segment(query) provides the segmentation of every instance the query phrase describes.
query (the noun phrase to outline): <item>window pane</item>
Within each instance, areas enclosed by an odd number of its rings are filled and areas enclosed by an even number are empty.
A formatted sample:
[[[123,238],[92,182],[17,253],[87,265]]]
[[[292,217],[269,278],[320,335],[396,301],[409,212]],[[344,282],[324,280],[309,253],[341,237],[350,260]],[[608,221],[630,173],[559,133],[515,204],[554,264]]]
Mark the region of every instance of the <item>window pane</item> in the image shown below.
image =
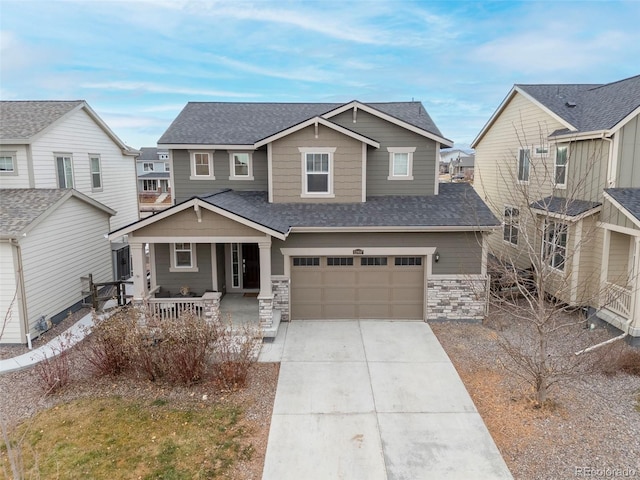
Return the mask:
[[[209,155],[206,153],[195,153],[195,175],[202,176],[206,176],[210,175],[209,170]]]
[[[393,176],[409,176],[408,167],[408,153],[394,153]]]
[[[1,157],[0,158],[0,171],[7,172],[13,172],[14,170],[13,161],[13,157],[9,156],[3,156]]]
[[[234,157],[234,172],[235,176],[249,176],[249,155],[245,153],[239,154],[234,154],[233,159]]]
[[[328,175],[324,174],[307,174],[307,191],[311,193],[328,193]]]
[[[567,147],[558,147],[557,149],[556,164],[559,165],[566,165],[567,161]]]
[[[529,181],[529,171],[530,157],[530,153],[528,149],[522,149],[519,151],[518,172],[518,180],[523,181]]]
[[[328,173],[329,169],[329,155],[325,153],[306,153],[306,168],[308,173],[314,172],[323,173]]]
[[[191,265],[191,252],[189,251],[177,251],[176,254],[176,266],[179,267],[190,267]]]

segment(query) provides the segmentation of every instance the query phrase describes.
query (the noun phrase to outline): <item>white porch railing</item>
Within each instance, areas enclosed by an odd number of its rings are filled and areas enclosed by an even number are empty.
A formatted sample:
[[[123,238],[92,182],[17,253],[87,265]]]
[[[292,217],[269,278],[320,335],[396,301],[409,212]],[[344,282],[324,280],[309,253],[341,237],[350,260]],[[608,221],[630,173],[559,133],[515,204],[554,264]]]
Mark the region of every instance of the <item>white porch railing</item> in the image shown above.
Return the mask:
[[[631,312],[631,303],[632,299],[631,290],[616,284],[607,281],[605,284],[603,307],[608,309],[622,316],[627,319],[630,318]]]
[[[205,300],[201,297],[187,298],[151,298],[147,300],[149,307],[150,313],[161,320],[173,320],[178,318],[185,313],[192,313],[198,315],[202,315],[205,307]]]

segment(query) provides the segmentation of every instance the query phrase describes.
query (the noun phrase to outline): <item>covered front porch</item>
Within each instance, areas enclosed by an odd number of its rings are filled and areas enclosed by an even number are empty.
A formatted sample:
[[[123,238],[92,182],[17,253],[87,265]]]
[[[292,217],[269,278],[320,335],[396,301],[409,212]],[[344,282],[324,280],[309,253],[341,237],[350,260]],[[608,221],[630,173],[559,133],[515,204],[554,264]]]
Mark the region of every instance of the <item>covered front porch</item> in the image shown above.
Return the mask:
[[[634,337],[640,337],[640,322],[636,319],[640,313],[640,283],[639,279],[640,267],[640,231],[615,229],[614,225],[604,229],[603,249],[602,255],[600,308],[599,316],[623,331]]]
[[[195,198],[111,234],[127,234],[131,252],[133,268],[133,303],[146,303],[159,318],[176,318],[183,312],[190,311],[214,320],[227,315],[235,323],[257,322],[266,337],[275,336],[281,313],[274,306],[273,283],[279,280],[271,278],[272,232],[268,229],[210,205]]]

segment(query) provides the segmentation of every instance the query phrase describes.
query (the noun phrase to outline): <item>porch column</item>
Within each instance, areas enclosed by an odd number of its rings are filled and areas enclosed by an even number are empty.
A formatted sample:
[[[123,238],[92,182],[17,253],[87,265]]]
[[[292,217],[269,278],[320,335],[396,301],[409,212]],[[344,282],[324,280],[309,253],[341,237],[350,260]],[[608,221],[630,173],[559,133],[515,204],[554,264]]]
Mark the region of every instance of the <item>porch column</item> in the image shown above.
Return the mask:
[[[260,279],[260,291],[258,296],[259,310],[259,322],[260,326],[264,332],[271,331],[273,324],[273,295],[271,279],[271,241],[269,237],[267,240],[259,243]]]
[[[601,263],[601,270],[599,302],[601,304],[597,306],[600,307],[606,304],[608,274],[609,254],[611,234],[611,231],[606,228],[604,228]]]
[[[271,243],[270,239],[268,241],[259,243],[260,282],[260,288],[259,297],[265,298],[272,297],[271,268]]]
[[[135,243],[129,242],[132,259],[132,265],[134,274],[133,277],[133,301],[142,301],[148,296],[144,248],[144,244],[140,243]]]
[[[630,318],[634,319],[629,328],[636,330],[640,329],[640,319],[639,321],[640,313],[640,236],[635,236],[634,240],[635,242],[634,248],[635,248],[633,271],[633,276],[631,288],[632,302],[630,314]]]

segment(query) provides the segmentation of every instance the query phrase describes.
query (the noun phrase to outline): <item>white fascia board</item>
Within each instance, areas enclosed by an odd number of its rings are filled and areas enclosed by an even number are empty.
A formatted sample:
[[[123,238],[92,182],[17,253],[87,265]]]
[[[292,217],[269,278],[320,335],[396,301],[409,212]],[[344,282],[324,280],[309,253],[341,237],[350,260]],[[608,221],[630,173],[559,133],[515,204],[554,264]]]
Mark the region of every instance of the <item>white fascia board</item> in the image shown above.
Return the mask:
[[[559,135],[551,135],[546,138],[556,143],[563,142],[567,142],[596,139],[599,139],[610,136],[610,132],[606,130],[599,130],[597,131],[583,132],[575,133],[577,132],[572,132]]]
[[[572,131],[576,131],[578,129],[550,110],[530,95],[525,92],[515,84],[510,91],[487,122],[480,132],[472,142],[470,146],[475,149],[477,145],[496,120],[501,114],[513,97],[518,93],[528,100],[533,103],[545,112],[567,128]]]
[[[640,106],[639,106],[635,109],[628,115],[609,130],[609,134],[610,136],[614,134],[623,127],[634,118],[639,115],[640,115]]]
[[[160,148],[178,150],[246,150],[256,150],[257,146],[250,144],[252,145],[236,144],[238,145],[222,144],[157,144],[157,147]]]
[[[109,233],[109,239],[112,240],[131,233],[135,236],[135,231],[190,208],[203,208],[266,234],[285,241],[286,235],[253,222],[242,217],[210,204],[198,198],[194,198],[183,203],[141,220],[130,225]]]
[[[479,225],[477,226],[381,226],[327,227],[292,227],[290,230],[291,233],[317,233],[340,232],[347,232],[360,233],[369,232],[373,233],[378,232],[454,232],[483,231],[502,229],[502,225],[497,225],[485,226]]]
[[[121,148],[123,154],[126,155],[135,156],[139,154],[139,151],[133,149],[124,143],[108,126],[87,103],[83,102],[82,108],[84,108],[88,114],[103,130],[112,140],[115,143]]]
[[[450,140],[427,131],[423,129],[410,124],[404,121],[361,103],[357,101],[353,101],[335,109],[322,115],[323,118],[330,118],[353,108],[357,108],[377,117],[399,126],[449,147],[453,147],[453,142]]]
[[[600,212],[602,210],[602,206],[598,206],[584,212],[580,214],[575,216],[571,216],[564,214],[555,212],[551,212],[547,210],[532,208],[531,211],[537,214],[551,218],[558,219],[567,222],[571,223],[575,223],[587,217]]]
[[[27,144],[31,144],[50,130],[56,125],[62,122],[67,118],[74,114],[78,111],[85,107],[86,103],[84,101],[75,107],[64,114],[41,130],[29,138],[20,143]]]
[[[633,223],[640,228],[640,220],[633,215],[621,204],[605,191],[604,192],[604,198],[606,199],[627,217]]]
[[[373,140],[343,127],[339,125],[329,121],[322,117],[317,116],[300,123],[271,136],[265,138],[255,143],[255,148],[257,148],[287,136],[302,129],[306,128],[317,123],[339,132],[345,135],[377,148],[380,148],[380,144]]]

